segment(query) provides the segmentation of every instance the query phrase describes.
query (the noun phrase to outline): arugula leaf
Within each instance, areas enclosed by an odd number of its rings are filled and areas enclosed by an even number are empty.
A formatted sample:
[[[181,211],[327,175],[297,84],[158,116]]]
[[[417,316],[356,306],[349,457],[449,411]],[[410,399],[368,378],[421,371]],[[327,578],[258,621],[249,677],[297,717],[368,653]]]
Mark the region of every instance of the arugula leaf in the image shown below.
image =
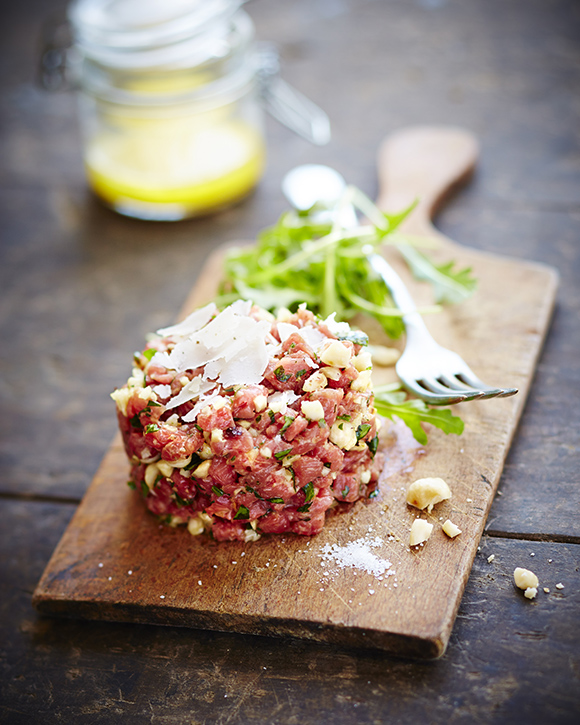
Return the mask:
[[[469,297],[476,288],[477,280],[471,276],[472,268],[466,268],[459,270],[453,270],[454,262],[448,262],[437,266],[418,250],[410,246],[401,244],[398,248],[410,267],[415,277],[420,280],[429,281],[433,284],[436,302],[441,303],[458,303]]]
[[[402,391],[385,392],[375,391],[374,406],[379,414],[392,420],[394,415],[402,420],[410,429],[415,439],[423,445],[427,444],[427,435],[421,423],[429,423],[442,430],[447,434],[452,433],[460,435],[464,428],[464,422],[458,417],[453,415],[449,409],[431,408],[423,401],[418,399],[408,398],[406,393]]]

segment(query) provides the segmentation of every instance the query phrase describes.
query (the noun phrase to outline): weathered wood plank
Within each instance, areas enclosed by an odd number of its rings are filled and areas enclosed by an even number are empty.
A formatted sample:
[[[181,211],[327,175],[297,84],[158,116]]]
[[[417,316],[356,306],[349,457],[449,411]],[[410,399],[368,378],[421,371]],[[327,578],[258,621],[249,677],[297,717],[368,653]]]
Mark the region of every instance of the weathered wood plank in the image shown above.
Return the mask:
[[[40,718],[45,722],[160,722],[230,723],[275,722],[281,725],[394,721],[406,725],[420,721],[494,723],[522,720],[572,725],[580,712],[578,680],[580,637],[577,621],[580,604],[579,546],[484,538],[477,554],[448,650],[442,659],[430,663],[391,658],[375,651],[345,648],[290,639],[284,640],[165,627],[54,619],[37,616],[30,606],[31,591],[51,551],[71,515],[71,506],[3,501],[2,515],[11,525],[0,530],[0,549],[12,553],[0,559],[0,579],[5,585],[0,606],[0,721],[13,724]],[[529,602],[512,584],[512,571],[517,565],[532,568],[551,592]]]

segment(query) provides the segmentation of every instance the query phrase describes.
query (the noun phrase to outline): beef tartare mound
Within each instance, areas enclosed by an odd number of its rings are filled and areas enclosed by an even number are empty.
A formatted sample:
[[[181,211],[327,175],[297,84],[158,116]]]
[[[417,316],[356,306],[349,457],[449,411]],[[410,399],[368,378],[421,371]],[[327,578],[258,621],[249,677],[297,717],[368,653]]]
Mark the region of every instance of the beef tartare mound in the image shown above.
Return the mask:
[[[130,485],[143,493],[148,509],[170,525],[186,524],[192,535],[210,531],[216,540],[256,541],[262,533],[314,535],[322,529],[328,509],[369,496],[376,490],[382,458],[377,452],[378,419],[373,408],[370,355],[364,348],[366,337],[332,316],[322,321],[302,305],[295,314],[283,309],[276,316],[241,299],[220,312],[213,303],[195,311],[181,323],[158,331],[142,352],[135,354],[133,373],[125,385],[112,393],[131,470]]]

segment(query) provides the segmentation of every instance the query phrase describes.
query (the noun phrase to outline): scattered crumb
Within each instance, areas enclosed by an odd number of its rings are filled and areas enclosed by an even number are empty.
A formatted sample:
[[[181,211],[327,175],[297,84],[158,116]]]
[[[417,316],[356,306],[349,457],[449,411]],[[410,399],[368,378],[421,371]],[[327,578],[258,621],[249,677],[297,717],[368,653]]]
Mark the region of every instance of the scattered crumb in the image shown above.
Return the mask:
[[[444,500],[451,498],[452,494],[446,482],[440,478],[423,478],[415,481],[409,486],[406,499],[407,503],[422,510],[426,508],[429,514],[432,510],[434,505]]]
[[[434,525],[423,519],[417,518],[413,523],[410,530],[409,546],[416,546],[423,543],[429,539]]]
[[[160,599],[165,599],[165,595],[160,595]]]
[[[543,590],[546,593],[550,593],[550,589],[548,587],[544,587]]]
[[[556,588],[560,590],[563,589],[564,589],[564,587],[563,583],[559,582],[561,583],[556,584]]]
[[[395,348],[383,346],[384,345],[369,345],[368,349],[371,354],[373,364],[384,367],[388,367],[394,365],[400,357],[400,351]]]
[[[472,501],[472,499],[470,498],[466,498],[466,502],[471,503]]]
[[[456,524],[455,524],[448,519],[443,523],[442,528],[445,534],[451,538],[454,538],[463,532],[458,528]]]
[[[491,554],[487,559],[488,563],[492,563],[495,559],[495,555],[493,554]]]
[[[525,591],[525,596],[528,598],[532,598],[536,596],[537,590],[539,583],[537,576],[529,570],[519,567],[514,570],[514,581],[517,587]],[[532,594],[530,590],[534,590]]]

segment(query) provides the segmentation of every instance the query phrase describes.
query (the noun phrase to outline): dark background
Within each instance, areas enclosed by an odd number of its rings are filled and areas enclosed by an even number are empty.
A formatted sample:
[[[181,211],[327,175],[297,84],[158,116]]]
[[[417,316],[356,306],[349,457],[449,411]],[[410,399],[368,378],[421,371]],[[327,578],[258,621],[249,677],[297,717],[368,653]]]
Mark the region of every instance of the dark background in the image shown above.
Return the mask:
[[[576,723],[580,714],[579,434],[580,253],[580,3],[568,0],[255,0],[247,5],[260,39],[275,41],[282,56],[283,77],[324,108],[331,118],[333,135],[330,145],[316,149],[269,118],[267,122],[269,157],[265,178],[249,200],[219,215],[169,225],[127,220],[103,208],[87,191],[83,174],[74,95],[41,91],[35,79],[42,23],[65,6],[54,0],[22,0],[2,6],[0,22],[0,499],[0,722],[86,723],[321,723],[511,722]],[[131,351],[139,346],[146,332],[172,322],[210,251],[225,241],[251,238],[284,210],[280,179],[295,163],[328,162],[371,196],[376,195],[375,156],[385,134],[414,123],[461,125],[478,134],[483,151],[474,180],[442,212],[436,223],[445,234],[466,245],[557,267],[562,279],[553,323],[476,560],[447,653],[438,662],[416,663],[369,652],[298,642],[168,628],[54,620],[38,617],[30,605],[31,592],[116,430],[110,391],[127,377]],[[512,589],[512,568],[529,563],[552,592],[530,603]]]

